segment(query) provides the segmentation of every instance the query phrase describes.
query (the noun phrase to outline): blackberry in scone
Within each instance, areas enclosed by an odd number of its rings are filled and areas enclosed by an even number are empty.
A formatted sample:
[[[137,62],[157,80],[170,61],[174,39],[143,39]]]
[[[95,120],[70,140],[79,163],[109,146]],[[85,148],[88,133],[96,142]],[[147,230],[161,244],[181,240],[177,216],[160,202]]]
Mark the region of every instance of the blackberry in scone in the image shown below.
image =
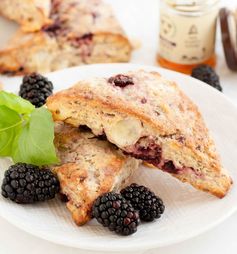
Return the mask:
[[[211,137],[197,106],[189,99],[173,81],[169,81],[158,73],[139,70],[121,74],[129,78],[126,86],[119,86],[115,85],[116,75],[112,77],[102,78],[92,78],[78,82],[75,86],[59,92],[48,98],[47,103],[48,109],[52,112],[54,120],[64,121],[69,124],[76,127],[83,125],[87,125],[96,136],[101,135],[105,135],[108,140],[122,150],[125,154],[144,161],[151,164],[175,177],[181,181],[189,183],[196,188],[210,193],[221,198],[225,196],[233,182],[226,170],[222,167],[220,159],[213,140]],[[121,83],[121,77],[118,82]]]

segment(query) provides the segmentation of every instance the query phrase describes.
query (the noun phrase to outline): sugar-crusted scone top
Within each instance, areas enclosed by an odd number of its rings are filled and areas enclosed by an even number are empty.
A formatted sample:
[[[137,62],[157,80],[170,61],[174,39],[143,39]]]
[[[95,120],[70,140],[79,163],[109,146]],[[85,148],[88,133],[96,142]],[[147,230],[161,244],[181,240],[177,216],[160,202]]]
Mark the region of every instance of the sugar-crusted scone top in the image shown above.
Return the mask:
[[[139,118],[143,124],[147,122],[158,131],[161,136],[173,137],[198,150],[212,153],[214,149],[212,140],[207,135],[208,131],[198,110],[197,106],[193,104],[191,100],[179,89],[175,83],[162,77],[157,73],[146,72],[141,70],[137,72],[130,72],[124,75],[131,78],[132,82],[124,87],[115,84],[107,78],[93,78],[82,81],[77,85],[68,90],[62,91],[59,95],[65,93],[66,97],[78,98],[83,98],[89,101],[97,101],[109,109],[114,110],[118,113],[124,113]],[[98,126],[96,132],[101,133],[104,131],[102,126]],[[96,125],[91,127],[95,129]]]
[[[100,0],[69,0],[65,1],[59,0],[53,0],[52,3],[50,19],[54,22],[44,30],[55,35],[59,34],[61,35],[63,34],[67,37],[79,37],[90,33],[92,34],[106,32],[104,33],[124,34],[123,30],[120,25],[118,21],[114,16],[111,6],[107,4]]]
[[[202,117],[197,107],[178,87],[175,83],[164,78],[155,72],[148,72],[141,70],[140,71],[130,72],[106,78],[92,78],[87,80],[81,81],[73,87],[64,91],[58,93],[48,99],[47,106],[52,111],[54,119],[64,121],[75,126],[86,125],[97,135],[105,134],[110,142],[114,143],[126,153],[150,163],[163,170],[172,174],[184,182],[190,182],[193,186],[221,197],[225,195],[231,184],[231,179],[221,165],[220,160],[212,139],[209,134]]]

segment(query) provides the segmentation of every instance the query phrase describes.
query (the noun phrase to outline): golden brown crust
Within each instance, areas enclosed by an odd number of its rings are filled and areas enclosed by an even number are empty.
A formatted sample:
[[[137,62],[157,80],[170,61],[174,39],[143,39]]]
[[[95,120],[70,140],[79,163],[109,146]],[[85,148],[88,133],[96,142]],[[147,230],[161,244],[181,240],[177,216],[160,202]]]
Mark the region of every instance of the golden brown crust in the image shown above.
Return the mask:
[[[159,167],[163,166],[167,161],[172,161],[179,172],[172,175],[184,182],[188,182],[197,188],[211,193],[219,197],[223,197],[227,192],[231,185],[231,179],[221,166],[220,159],[215,147],[198,109],[184,93],[178,88],[176,84],[163,78],[158,73],[141,71],[131,72],[126,75],[133,78],[134,84],[126,87],[122,88],[111,85],[106,78],[97,78],[79,82],[77,85],[69,89],[58,93],[49,98],[47,104],[52,113],[55,120],[61,120],[78,127],[79,124],[88,125],[96,135],[105,132],[109,141],[115,144],[123,150],[129,153],[133,152],[135,143],[142,137],[146,137],[145,142],[152,138],[156,145],[162,147],[162,159],[159,163]],[[129,121],[128,127],[133,125],[132,136],[130,132],[127,137],[120,136],[130,128],[121,127],[122,122],[126,123]],[[128,144],[131,140],[136,142]]]
[[[133,158],[124,156],[122,153],[111,144],[106,141],[98,140],[91,132],[81,132],[77,129],[63,124],[57,125],[56,129],[55,144],[58,155],[61,160],[61,166],[54,167],[53,171],[57,174],[60,184],[61,192],[67,196],[68,198],[67,206],[71,213],[74,220],[78,225],[82,225],[91,219],[91,208],[96,198],[102,194],[113,190],[115,191],[121,188],[128,180],[130,176],[138,166],[139,162]]]
[[[120,35],[117,35],[106,33],[95,34],[92,41],[93,45],[91,51],[91,55],[86,57],[82,56],[84,49],[80,48],[75,49],[66,43],[62,43],[44,33],[23,34],[20,31],[16,37],[17,38],[13,38],[13,42],[18,41],[18,45],[9,46],[9,48],[0,51],[0,74],[21,75],[34,72],[38,72],[43,73],[57,70],[59,69],[82,64],[102,63],[119,62],[126,62],[130,58],[131,48],[127,38]],[[111,55],[106,55],[108,53]]]
[[[51,0],[1,0],[0,3],[0,14],[12,20],[17,22],[21,25],[21,29],[25,32],[32,32],[40,30],[42,27],[51,23],[50,19],[49,19],[51,3]]]

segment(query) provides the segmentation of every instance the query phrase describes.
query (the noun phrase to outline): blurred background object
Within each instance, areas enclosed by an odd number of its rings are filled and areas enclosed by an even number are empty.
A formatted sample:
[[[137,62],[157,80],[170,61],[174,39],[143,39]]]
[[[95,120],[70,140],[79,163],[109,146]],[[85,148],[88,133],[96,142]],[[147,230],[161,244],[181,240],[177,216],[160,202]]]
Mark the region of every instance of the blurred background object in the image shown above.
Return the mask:
[[[230,70],[237,71],[237,9],[233,10],[233,11],[227,8],[222,8],[220,11],[220,23],[222,39],[223,47],[225,55],[226,62]]]
[[[103,0],[112,6],[116,17],[127,35],[130,39],[133,48],[136,48],[133,53],[130,60],[131,63],[135,63],[153,65],[157,65],[157,53],[159,49],[159,34],[160,12],[160,0],[148,0],[150,1],[142,0],[137,1],[135,0],[122,0],[118,1],[114,0]],[[217,22],[216,47],[215,55],[217,60],[215,69],[220,78],[220,82],[222,85],[225,93],[232,98],[235,99],[237,92],[237,87],[232,85],[234,84],[236,79],[236,74],[230,71],[225,61],[221,39],[221,35],[219,27],[219,22]],[[9,38],[17,31],[19,26],[14,22],[0,16],[0,48],[7,47]],[[225,7],[232,11],[236,10],[237,4],[236,0],[222,0],[220,3],[220,7]],[[59,58],[59,62],[65,59],[63,57]],[[234,26],[232,25],[231,31],[234,31]],[[142,46],[137,47],[138,43]],[[226,81],[223,85],[222,80]],[[234,91],[236,90],[236,95]]]
[[[31,0],[13,1],[5,0],[0,2],[0,11],[7,17],[15,20],[20,24],[20,28],[7,43],[7,46],[0,50],[0,73],[4,74],[13,75],[27,74],[33,72],[39,72],[43,73],[78,65],[85,64],[120,62],[128,62],[131,56],[132,46],[127,38],[110,5],[101,0],[52,0],[48,17],[49,21],[42,26],[41,18],[38,17],[40,25],[35,23],[36,21],[31,16],[32,6],[27,4],[29,1],[37,9],[36,0]],[[33,32],[25,32],[29,30],[29,19],[32,20],[32,28]],[[26,18],[26,23],[23,18]],[[12,14],[9,9],[13,11]],[[19,18],[22,17],[23,21]]]
[[[216,30],[216,26],[219,8],[219,0],[196,0],[192,1],[188,0],[161,0],[160,13],[160,21],[159,44],[158,58],[157,59],[159,64],[163,67],[186,73],[190,73],[193,68],[200,64],[207,64],[214,67],[216,63],[215,48]]]

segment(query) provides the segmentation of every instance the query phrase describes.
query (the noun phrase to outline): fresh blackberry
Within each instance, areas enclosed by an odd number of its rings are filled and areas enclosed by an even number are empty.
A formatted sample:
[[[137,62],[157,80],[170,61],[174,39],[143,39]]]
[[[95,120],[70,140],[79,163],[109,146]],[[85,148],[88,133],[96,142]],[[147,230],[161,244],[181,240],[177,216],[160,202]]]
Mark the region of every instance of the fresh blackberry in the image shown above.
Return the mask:
[[[121,195],[127,200],[131,203],[135,210],[138,210],[139,212],[140,219],[144,221],[152,221],[156,219],[160,218],[161,214],[163,214],[165,207],[162,200],[146,187],[144,186],[140,186],[134,183],[129,186],[121,190]]]
[[[137,227],[139,223],[139,216],[137,211],[135,211],[131,204],[127,201],[119,194],[113,192],[109,192],[97,198],[93,205],[92,214],[97,220],[101,224],[105,227],[109,227],[109,230],[114,231],[118,234],[123,235],[129,235],[134,233],[137,231]]]
[[[17,203],[31,203],[39,201],[43,201],[51,199],[55,197],[55,195],[59,190],[59,183],[57,179],[52,172],[48,169],[42,169],[37,166],[32,165],[23,163],[17,163],[17,164],[10,166],[8,170],[5,173],[1,188],[3,197],[8,198]]]
[[[210,66],[206,65],[200,65],[196,67],[192,70],[192,72],[191,76],[204,82],[210,85],[220,91],[222,91],[222,86],[221,88],[219,77],[216,73]]]
[[[51,81],[50,81],[45,77],[41,75],[36,73],[32,73],[32,74],[24,76],[23,81],[20,87],[19,95],[23,98],[29,101],[34,105],[37,107],[40,107],[45,104],[46,100],[52,93],[53,89],[53,85]]]

